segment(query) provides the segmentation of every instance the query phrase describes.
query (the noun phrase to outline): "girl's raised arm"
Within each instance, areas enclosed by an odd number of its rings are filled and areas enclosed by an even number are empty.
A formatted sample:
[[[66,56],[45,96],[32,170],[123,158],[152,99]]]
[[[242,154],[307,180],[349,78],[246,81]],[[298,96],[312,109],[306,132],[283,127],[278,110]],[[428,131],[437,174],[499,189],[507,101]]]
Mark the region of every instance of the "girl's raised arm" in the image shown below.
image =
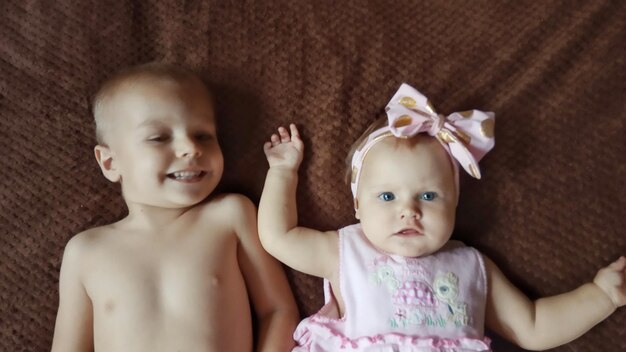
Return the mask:
[[[277,134],[272,135],[270,141],[265,143],[264,151],[270,166],[267,175],[259,207],[258,229],[262,245],[270,254],[293,269],[312,275],[320,277],[330,278],[338,266],[338,243],[336,231],[324,232],[297,226],[296,190],[298,179],[298,169],[302,160],[304,145],[294,124],[290,124],[290,134],[285,127],[280,127]]]

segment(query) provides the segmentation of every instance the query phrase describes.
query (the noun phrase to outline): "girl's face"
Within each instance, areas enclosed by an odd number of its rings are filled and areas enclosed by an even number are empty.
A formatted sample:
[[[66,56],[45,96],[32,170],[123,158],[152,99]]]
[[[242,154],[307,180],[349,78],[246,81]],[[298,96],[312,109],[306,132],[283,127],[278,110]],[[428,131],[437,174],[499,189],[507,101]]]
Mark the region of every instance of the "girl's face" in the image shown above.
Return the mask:
[[[410,257],[418,257],[436,252],[448,241],[453,231],[457,199],[452,164],[447,153],[437,140],[428,136],[418,135],[409,139],[385,138],[370,149],[363,163],[356,203],[357,207],[356,216],[360,221],[365,235],[375,247],[386,253]]]

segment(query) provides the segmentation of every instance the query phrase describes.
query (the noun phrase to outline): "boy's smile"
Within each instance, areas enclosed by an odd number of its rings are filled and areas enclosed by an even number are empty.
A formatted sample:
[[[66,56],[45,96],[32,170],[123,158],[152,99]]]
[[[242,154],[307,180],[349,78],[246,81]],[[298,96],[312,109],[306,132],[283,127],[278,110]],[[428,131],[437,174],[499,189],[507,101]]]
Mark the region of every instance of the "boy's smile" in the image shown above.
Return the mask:
[[[176,181],[187,183],[193,183],[201,181],[202,177],[208,174],[204,171],[194,171],[186,170],[184,171],[178,171],[171,173],[167,174],[167,177]]]
[[[114,168],[126,200],[129,204],[133,203],[165,207],[186,207],[200,202],[212,192],[221,177],[223,169],[223,158],[217,139],[213,108],[207,92],[204,87],[196,82],[177,83],[165,80],[153,80],[149,82],[133,82],[130,90],[123,86],[110,100],[107,118],[116,120],[106,132]]]

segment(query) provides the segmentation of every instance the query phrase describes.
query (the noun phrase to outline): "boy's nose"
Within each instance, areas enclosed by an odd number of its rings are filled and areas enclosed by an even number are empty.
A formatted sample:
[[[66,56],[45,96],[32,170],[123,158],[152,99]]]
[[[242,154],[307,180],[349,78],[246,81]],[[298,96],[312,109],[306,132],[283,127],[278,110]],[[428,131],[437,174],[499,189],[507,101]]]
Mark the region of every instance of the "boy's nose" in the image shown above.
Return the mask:
[[[194,141],[187,139],[179,142],[176,153],[178,157],[183,158],[197,158],[202,154],[200,149]]]

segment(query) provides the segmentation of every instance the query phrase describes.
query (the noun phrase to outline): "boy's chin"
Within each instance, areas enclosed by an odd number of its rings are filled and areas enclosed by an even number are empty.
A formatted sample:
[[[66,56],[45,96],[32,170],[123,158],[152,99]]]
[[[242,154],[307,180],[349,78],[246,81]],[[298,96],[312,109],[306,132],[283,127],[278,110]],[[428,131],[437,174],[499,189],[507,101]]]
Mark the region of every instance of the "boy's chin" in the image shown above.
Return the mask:
[[[190,197],[181,197],[177,199],[172,199],[169,205],[165,205],[164,203],[164,207],[173,208],[185,208],[194,206],[199,204],[203,202],[210,196],[212,192],[208,192],[205,194],[200,194],[196,196]]]
[[[206,192],[206,194],[202,193],[189,196],[165,197],[158,199],[154,199],[132,202],[136,204],[141,204],[156,208],[171,209],[182,209],[192,207],[201,203],[205,201],[209,196],[213,192]]]

